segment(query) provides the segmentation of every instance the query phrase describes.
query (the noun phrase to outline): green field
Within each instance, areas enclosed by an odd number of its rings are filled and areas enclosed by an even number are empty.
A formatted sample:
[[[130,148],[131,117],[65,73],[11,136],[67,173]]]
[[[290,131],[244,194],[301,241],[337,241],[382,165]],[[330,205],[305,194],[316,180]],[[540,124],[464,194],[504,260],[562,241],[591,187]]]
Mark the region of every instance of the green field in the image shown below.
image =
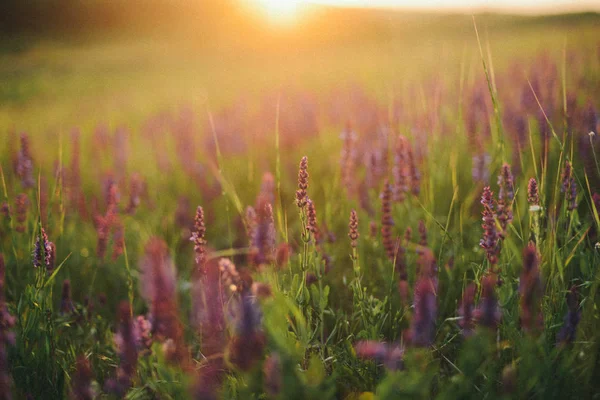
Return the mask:
[[[475,16],[330,9],[302,27],[282,29],[232,25],[207,33],[190,22],[161,30],[22,33],[0,39],[0,264],[3,268],[0,305],[0,398],[256,399],[595,398],[600,390],[600,294],[599,253],[600,169],[597,157],[600,117],[600,14],[580,14],[532,17],[485,14]],[[302,156],[307,156],[308,189],[298,171]],[[358,226],[349,233],[349,220],[354,209]]]

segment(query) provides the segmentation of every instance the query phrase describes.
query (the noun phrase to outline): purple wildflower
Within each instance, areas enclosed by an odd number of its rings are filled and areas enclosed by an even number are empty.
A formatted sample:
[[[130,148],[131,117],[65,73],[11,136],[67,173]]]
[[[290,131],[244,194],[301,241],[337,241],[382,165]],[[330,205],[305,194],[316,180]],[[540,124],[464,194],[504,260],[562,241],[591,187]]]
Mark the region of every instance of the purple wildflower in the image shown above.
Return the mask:
[[[152,323],[142,315],[139,315],[132,320],[132,341],[138,353],[147,352],[152,345]],[[127,342],[128,338],[123,335],[123,332],[119,331],[114,335],[114,342],[118,353],[120,354],[126,351],[126,346],[131,344]]]
[[[434,281],[428,277],[422,277],[416,282],[414,293],[414,314],[411,322],[410,333],[411,343],[417,346],[424,347],[431,345],[433,342],[435,331],[435,324],[437,312],[437,305]]]
[[[538,184],[535,178],[530,178],[528,185],[528,201],[531,207],[532,206],[539,206],[540,202]]]
[[[420,240],[419,243],[420,245],[425,247],[428,245],[427,236],[427,229],[424,221],[423,220],[419,220],[419,226],[418,228]]]
[[[500,201],[505,201],[506,204],[512,203],[514,196],[514,180],[510,164],[504,163],[501,169],[501,173],[498,177],[498,184],[499,188],[498,197]]]
[[[381,194],[382,208],[382,229],[381,227],[383,246],[389,259],[393,260],[395,256],[395,246],[393,236],[393,231],[394,221],[393,221],[391,204],[392,196],[392,189],[390,184],[386,181],[384,184],[383,190]]]
[[[270,285],[266,283],[258,282],[254,282],[251,287],[251,291],[253,295],[254,296],[258,299],[266,299],[272,297],[272,289]]]
[[[130,177],[129,188],[129,200],[126,212],[130,214],[134,214],[136,209],[138,208],[141,202],[141,197],[145,190],[145,183],[143,179],[139,173],[135,173]]]
[[[307,157],[303,156],[300,163],[299,167],[298,178],[298,189],[296,192],[296,203],[298,207],[302,209],[306,204],[307,196],[308,180],[309,176],[307,168],[308,168],[308,164]]]
[[[565,197],[567,202],[567,208],[570,212],[577,208],[576,196],[577,198],[577,188],[573,174],[573,170],[571,162],[567,160],[564,167],[562,175],[562,181],[561,192],[565,193]]]
[[[222,352],[224,345],[224,334],[225,325],[223,309],[224,300],[223,296],[222,285],[227,285],[227,278],[221,268],[225,270],[225,266],[222,260],[208,259],[205,265],[205,269],[203,274],[195,277],[193,289],[193,309],[194,315],[193,319],[195,326],[199,329],[202,340],[202,352],[206,357]],[[233,270],[237,275],[237,270],[232,269],[227,271],[231,276]],[[235,282],[232,277],[231,282]]]
[[[33,175],[33,161],[31,157],[29,141],[29,137],[24,133],[20,136],[21,144],[21,148],[18,154],[17,158],[16,171],[16,175],[20,178],[22,186],[27,189],[35,186],[35,181]]]
[[[355,132],[348,126],[341,135],[343,141],[343,145],[340,158],[341,174],[341,178],[348,195],[352,195],[356,189],[355,169],[356,157],[356,148],[357,136]]]
[[[281,359],[277,353],[272,353],[274,354],[269,355],[265,361],[263,368],[265,391],[268,395],[272,397],[276,397],[280,392],[282,388],[283,383],[282,370]]]
[[[568,311],[564,318],[563,326],[557,335],[557,344],[565,344],[572,343],[576,336],[576,330],[581,318],[581,311],[579,310],[578,289],[574,284],[569,291],[566,296]]]
[[[396,145],[394,156],[394,162],[392,170],[392,174],[394,178],[393,199],[396,202],[403,202],[409,190],[410,178],[410,169],[407,158],[407,149],[408,145],[407,141],[403,136],[399,136]]]
[[[175,210],[175,215],[174,217],[176,226],[183,229],[189,230],[193,223],[192,223],[189,210],[191,206],[190,202],[188,198],[184,196],[180,196],[178,199],[177,206]]]
[[[407,148],[407,156],[409,165],[410,173],[411,191],[414,196],[419,196],[420,192],[421,175],[417,166],[413,151],[412,146],[408,145]]]
[[[266,338],[264,334],[260,329],[261,319],[260,311],[256,302],[250,294],[247,293],[242,295],[238,305],[237,315],[237,319],[235,327],[235,333],[229,344],[229,355],[231,363],[243,371],[249,371],[262,356],[266,342]]]
[[[276,242],[276,236],[274,223],[273,210],[271,204],[264,201],[259,201],[259,207],[257,211],[253,229],[251,230],[250,245],[250,252],[249,256],[251,264],[260,270],[266,265],[270,264],[274,261]]]
[[[72,382],[70,396],[69,396],[71,400],[91,400],[96,396],[91,385],[93,377],[93,373],[88,359],[81,355],[77,357],[75,374],[72,377]]]
[[[292,247],[287,243],[280,243],[277,248],[276,250],[275,261],[277,267],[280,268],[287,264],[290,258],[292,251]]]
[[[43,227],[41,229],[40,235],[37,237],[33,253],[33,263],[34,267],[38,268],[42,267],[46,268],[47,272],[51,273],[54,268],[55,250],[54,244],[48,240],[48,237]]]
[[[16,214],[16,219],[17,223],[16,230],[21,233],[26,231],[27,211],[30,203],[27,194],[23,193],[17,195],[15,202]]]
[[[473,318],[474,316],[474,306],[475,292],[476,288],[475,284],[471,283],[464,291],[460,305],[459,312],[460,319],[459,324],[462,329],[463,336],[468,337],[472,335],[475,326]]]
[[[14,335],[11,331],[11,329],[15,324],[15,318],[9,313],[5,299],[5,264],[3,255],[0,252],[0,398],[10,400],[11,398],[9,367],[8,361],[7,346],[14,343]]]
[[[127,302],[122,302],[119,306],[119,327],[115,342],[118,348],[119,362],[116,377],[108,380],[105,385],[105,390],[122,398],[129,388],[136,373],[136,369],[138,361],[138,353],[135,342],[134,331],[130,310],[130,304]]]
[[[61,300],[60,311],[63,314],[68,314],[73,312],[74,308],[71,296],[71,285],[69,280],[63,280]]]
[[[371,220],[369,223],[369,234],[371,238],[376,238],[378,235],[379,229],[376,221]]]
[[[541,329],[543,323],[540,304],[543,293],[542,283],[540,277],[539,265],[540,261],[536,247],[531,243],[524,249],[523,256],[523,268],[520,279],[519,291],[521,296],[520,299],[520,322],[523,329],[527,332]]]
[[[113,232],[112,236],[113,240],[113,247],[112,260],[115,261],[124,253],[125,247],[125,238],[124,225],[119,217],[115,216],[113,220]]]
[[[493,329],[497,328],[501,319],[501,310],[500,310],[495,292],[495,288],[498,281],[496,274],[490,274],[483,277],[482,282],[482,292],[480,302],[473,315],[478,325]]]
[[[482,194],[481,203],[483,206],[482,218],[483,222],[482,227],[484,230],[483,237],[480,242],[480,246],[486,251],[486,256],[491,265],[496,265],[498,261],[499,251],[499,237],[496,226],[493,194],[489,187],[485,187]]]
[[[490,156],[486,153],[480,153],[472,156],[472,178],[474,182],[488,183],[490,178],[489,170]]]
[[[354,348],[357,356],[362,359],[371,360],[384,365],[389,371],[394,371],[403,369],[403,364],[404,348],[398,345],[392,344],[388,344],[371,340],[361,341],[355,344]]]
[[[153,319],[153,335],[159,341],[172,340],[174,349],[166,355],[168,360],[185,363],[187,359],[187,350],[183,341],[183,331],[178,315],[175,268],[168,254],[168,250],[165,242],[158,238],[151,238],[146,245],[145,254],[141,261],[141,295],[149,303]]]
[[[221,280],[223,288],[228,288],[230,292],[234,293],[238,292],[239,293],[245,290],[243,281],[239,274],[235,265],[230,259],[226,258],[221,258],[219,261],[219,269],[221,276]]]
[[[275,204],[275,180],[273,175],[269,172],[265,172],[262,177],[261,185],[260,190],[260,194],[257,199],[256,207],[258,208],[262,203]]]
[[[306,201],[307,207],[307,226],[306,228],[313,236],[315,243],[320,243],[320,232],[317,221],[316,209],[314,203],[308,196]]]
[[[508,225],[512,222],[513,217],[512,208],[512,204],[514,196],[514,181],[510,166],[505,163],[502,167],[498,180],[499,189],[497,207],[497,218],[500,224],[500,230],[498,233],[500,238],[503,239],[506,237],[507,229]]]

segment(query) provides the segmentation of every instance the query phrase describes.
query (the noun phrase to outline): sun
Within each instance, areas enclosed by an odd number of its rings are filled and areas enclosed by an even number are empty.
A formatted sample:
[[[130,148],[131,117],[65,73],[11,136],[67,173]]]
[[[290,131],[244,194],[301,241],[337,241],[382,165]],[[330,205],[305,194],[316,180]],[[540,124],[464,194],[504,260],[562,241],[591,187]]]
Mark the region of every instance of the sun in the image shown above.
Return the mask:
[[[274,23],[281,24],[290,24],[297,21],[306,3],[304,0],[254,0],[253,2],[258,10]]]

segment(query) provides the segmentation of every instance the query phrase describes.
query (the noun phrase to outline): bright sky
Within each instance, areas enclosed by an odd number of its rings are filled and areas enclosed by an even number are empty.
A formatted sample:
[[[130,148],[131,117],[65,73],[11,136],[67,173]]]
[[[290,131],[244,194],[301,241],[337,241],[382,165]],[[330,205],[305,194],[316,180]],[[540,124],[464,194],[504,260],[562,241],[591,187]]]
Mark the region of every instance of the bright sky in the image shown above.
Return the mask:
[[[386,6],[419,9],[459,9],[463,10],[484,8],[487,9],[521,11],[527,11],[532,12],[537,11],[586,10],[600,10],[600,0],[412,0],[307,0],[296,0],[296,3],[310,3],[353,6]],[[285,2],[287,0],[275,0]]]
[[[587,11],[591,10],[600,11],[600,0],[411,0],[272,0],[240,0],[251,9],[260,12],[273,22],[280,25],[288,25],[298,20],[311,4],[318,4],[355,7],[392,7],[411,10],[442,11],[459,11],[463,12],[478,11],[494,11],[518,13],[553,13],[575,11]]]

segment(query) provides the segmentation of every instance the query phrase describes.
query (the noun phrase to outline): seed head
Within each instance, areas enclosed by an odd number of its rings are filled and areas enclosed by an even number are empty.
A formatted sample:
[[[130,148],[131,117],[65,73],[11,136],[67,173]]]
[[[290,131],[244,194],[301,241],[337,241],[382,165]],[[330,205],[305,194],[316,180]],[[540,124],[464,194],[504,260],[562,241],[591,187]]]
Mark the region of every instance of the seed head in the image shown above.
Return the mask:
[[[206,256],[206,243],[207,243],[205,239],[206,231],[203,207],[198,206],[196,212],[194,220],[194,230],[191,235],[190,239],[194,244],[195,258],[196,264],[199,270],[203,269]]]
[[[357,214],[355,210],[352,210],[350,214],[349,231],[348,235],[351,241],[351,245],[352,249],[357,247],[357,242],[359,237],[358,226],[358,218]]]
[[[576,196],[577,198],[577,187],[573,175],[573,171],[571,162],[567,160],[564,167],[562,175],[562,181],[561,192],[565,193],[565,198],[567,202],[567,208],[570,212],[577,208]]]

